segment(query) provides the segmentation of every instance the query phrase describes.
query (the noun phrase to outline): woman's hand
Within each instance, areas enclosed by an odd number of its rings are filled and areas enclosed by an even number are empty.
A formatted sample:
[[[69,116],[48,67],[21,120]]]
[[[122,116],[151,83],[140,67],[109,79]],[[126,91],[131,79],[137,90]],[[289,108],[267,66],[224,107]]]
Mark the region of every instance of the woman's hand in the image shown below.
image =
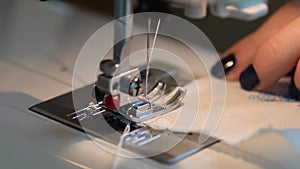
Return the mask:
[[[225,71],[226,77],[229,80],[238,80],[239,78],[242,88],[248,90],[261,90],[266,88],[278,81],[283,76],[284,76],[295,68],[294,81],[296,87],[300,90],[300,10],[300,1],[295,1],[287,3],[283,6],[256,31],[241,40],[225,52],[222,58],[222,65]],[[217,71],[221,70],[216,66],[212,69],[212,73],[219,77],[223,74]]]

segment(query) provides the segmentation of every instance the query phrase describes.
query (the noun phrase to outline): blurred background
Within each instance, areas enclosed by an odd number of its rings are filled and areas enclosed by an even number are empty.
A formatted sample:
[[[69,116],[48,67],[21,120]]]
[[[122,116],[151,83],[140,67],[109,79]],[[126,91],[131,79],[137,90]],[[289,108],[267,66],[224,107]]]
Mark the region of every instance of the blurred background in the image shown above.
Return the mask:
[[[36,73],[53,80],[70,88],[72,79],[73,68],[77,57],[82,47],[89,37],[98,29],[113,19],[113,1],[89,0],[49,0],[45,1],[37,0],[0,0],[0,61],[5,62],[28,71]],[[287,0],[270,0],[270,13],[266,16],[253,22],[248,22],[229,19],[221,19],[213,17],[209,14],[205,19],[199,20],[189,20],[200,28],[209,38],[220,53],[225,50],[236,41],[254,30],[263,23],[265,19],[280,7]],[[13,69],[2,66],[3,70],[0,75],[2,79],[1,90],[14,89],[18,88],[21,92],[31,93],[38,88],[45,90],[50,90],[50,87],[42,87],[37,82],[35,87],[26,87],[26,83],[31,80],[28,76],[24,77],[19,73],[14,74]],[[175,7],[169,8],[167,4],[157,0],[139,0],[138,2],[143,3],[142,7],[135,8],[135,12],[150,11],[166,11],[184,18],[183,10]],[[62,93],[62,88],[56,89]],[[44,98],[38,93],[38,98]],[[34,84],[28,83],[27,86]],[[33,78],[32,80],[38,81]]]

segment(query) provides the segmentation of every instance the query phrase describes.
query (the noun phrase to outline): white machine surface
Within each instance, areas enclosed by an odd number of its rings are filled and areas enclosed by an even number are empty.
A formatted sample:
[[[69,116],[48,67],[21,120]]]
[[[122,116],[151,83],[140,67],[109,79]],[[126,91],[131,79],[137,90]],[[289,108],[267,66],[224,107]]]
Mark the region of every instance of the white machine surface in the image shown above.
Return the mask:
[[[262,167],[251,162],[211,149],[206,149],[178,163],[171,165],[164,165],[148,159],[135,159],[115,158],[114,155],[100,148],[83,133],[31,112],[27,109],[34,104],[67,92],[71,90],[72,72],[76,58],[83,44],[95,30],[113,19],[109,15],[92,13],[74,7],[59,1],[52,1],[45,5],[35,0],[1,0],[0,5],[0,75],[1,79],[0,90],[0,168],[7,169],[36,168],[51,169],[56,168],[71,169],[110,168],[117,160],[117,168],[139,168],[143,169],[156,168],[187,168],[191,169],[208,168],[212,169],[223,168],[246,168],[253,169]],[[249,150],[249,146],[254,146],[250,143],[240,145],[240,149]],[[271,145],[267,150],[273,149]],[[105,143],[110,148],[110,143]]]

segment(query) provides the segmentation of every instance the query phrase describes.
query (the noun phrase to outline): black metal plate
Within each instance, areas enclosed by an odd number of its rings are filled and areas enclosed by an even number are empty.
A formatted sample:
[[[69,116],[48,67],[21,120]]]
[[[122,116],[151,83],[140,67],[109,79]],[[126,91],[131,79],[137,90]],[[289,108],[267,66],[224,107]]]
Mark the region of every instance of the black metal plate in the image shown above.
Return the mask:
[[[41,103],[36,104],[29,108],[31,110],[39,114],[47,117],[56,121],[83,132],[89,132],[89,134],[93,134],[95,136],[105,140],[111,143],[118,144],[119,139],[111,136],[114,133],[102,133],[105,131],[112,131],[110,130],[105,130],[97,128],[89,127],[83,129],[80,123],[77,119],[72,119],[72,117],[68,117],[67,115],[75,111],[73,104],[72,96],[72,92],[70,92],[54,98]],[[214,138],[210,138],[206,143],[202,144],[198,143],[196,134],[190,134],[177,145],[173,148],[166,152],[155,156],[149,157],[154,160],[162,163],[169,164],[175,163],[189,156],[210,146],[220,141]],[[111,113],[106,111],[102,115],[108,124],[116,130],[113,132],[118,132],[122,133],[126,125],[119,120],[115,119]],[[90,102],[96,101],[92,96],[92,90],[91,92],[92,85],[73,91],[77,94],[84,96],[81,103],[82,108],[86,107]],[[93,120],[99,124],[99,120],[98,122],[97,119],[92,119],[91,123],[93,123]],[[132,130],[136,129],[136,125],[131,127]],[[102,126],[105,127],[105,125]]]

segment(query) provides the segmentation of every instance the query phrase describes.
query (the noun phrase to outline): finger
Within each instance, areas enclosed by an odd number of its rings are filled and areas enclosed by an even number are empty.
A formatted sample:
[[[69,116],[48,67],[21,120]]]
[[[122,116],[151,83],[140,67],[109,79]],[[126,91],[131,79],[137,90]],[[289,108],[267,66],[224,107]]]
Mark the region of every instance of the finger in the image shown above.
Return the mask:
[[[254,36],[254,34],[250,34],[241,40],[223,54],[222,57],[223,68],[225,72],[227,81],[228,80],[237,80],[241,72],[248,66],[251,61],[253,56],[259,45],[258,46],[258,42],[255,38],[259,36]],[[229,61],[233,61],[234,63],[231,67],[227,68],[226,65]]]
[[[241,74],[240,79],[241,84],[244,89],[248,90],[252,90],[255,88],[259,89],[264,89],[275,83],[278,79],[286,74],[292,70],[296,65],[299,59],[300,53],[300,28],[300,17],[299,17],[283,28],[261,46],[253,58],[252,64]]]
[[[256,35],[259,36],[256,40],[258,40],[261,45],[263,43],[272,36],[277,33],[277,31],[284,27],[292,21],[300,16],[300,11],[299,4],[294,1],[289,1],[283,6],[266,21],[256,32]]]
[[[290,97],[291,99],[300,100],[300,82],[299,84],[300,76],[300,61],[299,59],[298,64],[294,73],[294,75],[291,79],[291,81],[289,87]]]
[[[297,87],[298,90],[300,90],[300,60],[299,60],[297,65],[294,77],[295,87]]]
[[[274,35],[279,30],[285,26],[300,15],[300,11],[298,7],[292,2],[288,2],[283,6],[274,14],[256,31],[250,35],[244,38],[240,41],[227,50],[222,56],[223,59],[230,55],[234,54],[235,63],[234,67],[230,67],[230,70],[224,72],[228,72],[226,78],[229,80],[237,80],[240,76],[241,72],[249,65],[252,60],[252,58],[256,52],[259,47],[268,39]],[[223,65],[227,65],[224,62]]]

